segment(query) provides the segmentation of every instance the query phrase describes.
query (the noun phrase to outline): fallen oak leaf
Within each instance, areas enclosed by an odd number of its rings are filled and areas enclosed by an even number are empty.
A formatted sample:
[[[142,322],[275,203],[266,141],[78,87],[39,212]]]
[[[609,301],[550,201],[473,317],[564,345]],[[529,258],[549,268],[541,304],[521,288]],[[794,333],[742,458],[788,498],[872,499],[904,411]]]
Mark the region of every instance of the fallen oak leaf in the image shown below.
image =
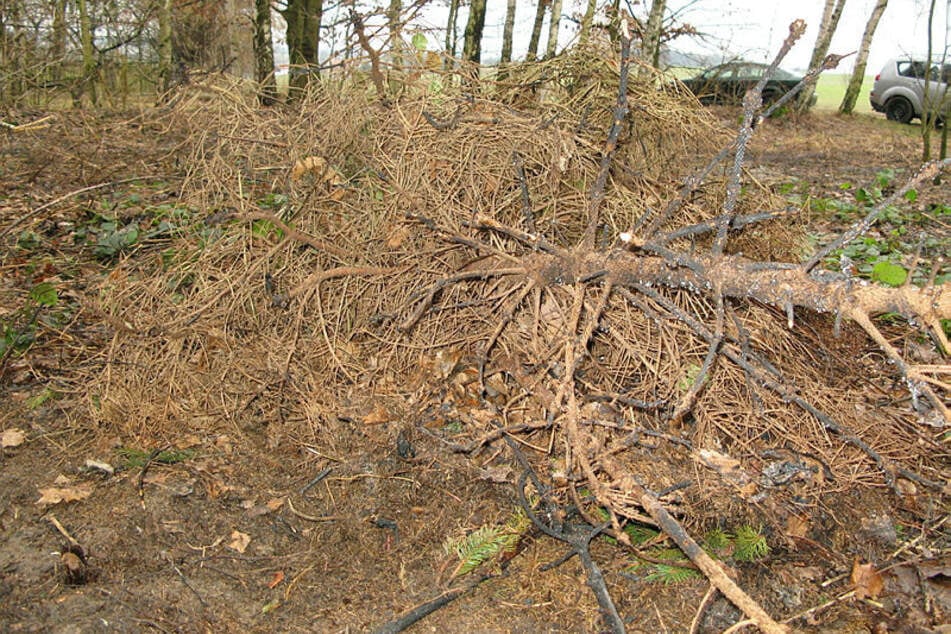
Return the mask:
[[[231,540],[227,545],[227,547],[238,552],[242,555],[245,551],[251,540],[250,535],[236,530],[234,530],[231,535]]]
[[[884,588],[884,580],[881,574],[877,571],[872,563],[861,564],[859,559],[855,558],[851,575],[851,582],[855,588],[855,596],[859,599],[871,598],[873,599],[877,598]]]
[[[0,447],[4,448],[12,448],[21,445],[25,439],[25,432],[19,428],[11,428],[3,431],[0,435]]]
[[[365,416],[363,421],[365,425],[376,425],[386,423],[391,421],[392,417],[388,410],[381,404],[378,404]]]
[[[81,501],[89,497],[93,491],[92,487],[86,486],[76,486],[72,487],[54,487],[40,488],[39,490],[41,497],[35,504],[43,506],[47,506],[67,502]]]

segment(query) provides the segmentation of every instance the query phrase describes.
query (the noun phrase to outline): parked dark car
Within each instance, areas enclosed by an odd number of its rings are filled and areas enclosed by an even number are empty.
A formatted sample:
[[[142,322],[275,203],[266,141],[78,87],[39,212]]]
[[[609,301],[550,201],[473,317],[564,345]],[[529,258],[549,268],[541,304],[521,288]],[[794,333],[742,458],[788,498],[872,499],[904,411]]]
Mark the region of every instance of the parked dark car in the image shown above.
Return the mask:
[[[701,103],[706,104],[720,103],[727,104],[741,104],[745,93],[762,78],[768,66],[763,64],[741,61],[733,61],[706,69],[695,77],[683,80],[683,84],[695,94]],[[762,95],[765,105],[778,100],[782,95],[801,81],[801,77],[778,68],[766,83]]]

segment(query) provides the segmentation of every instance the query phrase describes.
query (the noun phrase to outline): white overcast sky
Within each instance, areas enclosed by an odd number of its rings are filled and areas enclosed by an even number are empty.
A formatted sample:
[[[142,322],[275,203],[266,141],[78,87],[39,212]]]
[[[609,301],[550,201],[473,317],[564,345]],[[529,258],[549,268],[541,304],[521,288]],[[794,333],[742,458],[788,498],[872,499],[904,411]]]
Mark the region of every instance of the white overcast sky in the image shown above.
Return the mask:
[[[684,53],[711,56],[711,62],[734,58],[742,58],[752,61],[771,61],[788,32],[788,25],[798,17],[807,21],[807,32],[781,65],[788,70],[806,71],[824,4],[823,0],[770,1],[766,0],[668,0],[668,14],[675,14],[679,22],[693,25],[703,37],[683,37],[674,41],[671,46]],[[910,55],[923,58],[927,51],[927,11],[930,0],[890,0],[876,32],[870,52],[866,74],[875,75],[889,58]],[[857,49],[875,0],[848,0],[829,52],[844,54]],[[448,0],[433,0],[408,28],[406,38],[416,27],[430,34],[429,50],[442,50],[448,11]],[[483,61],[493,61],[499,58],[506,0],[487,0],[488,8],[483,45]],[[518,60],[525,56],[534,17],[536,1],[517,0],[514,55]],[[939,58],[944,50],[951,59],[948,11],[951,0],[936,0],[936,11],[933,22],[933,58]],[[567,46],[576,35],[585,0],[563,0],[564,4],[559,47]],[[274,13],[276,55],[278,63],[287,63],[287,54],[283,20]],[[645,17],[651,0],[628,0],[640,17]],[[468,13],[467,6],[460,10],[458,28],[460,41]],[[843,61],[837,72],[851,72],[854,56]],[[332,43],[325,40],[320,47],[323,55],[329,54]],[[388,0],[376,0],[381,17]],[[607,0],[599,0],[599,7],[607,4]],[[547,37],[547,20],[542,34]],[[382,25],[384,20],[380,17],[374,21]],[[403,0],[404,6],[410,4],[410,0]]]
[[[693,38],[679,38],[672,46],[683,51],[730,57],[741,57],[754,61],[770,61],[787,33],[789,23],[798,17],[806,20],[809,29],[782,65],[791,70],[804,70],[808,64],[824,4],[823,0],[778,1],[758,0],[668,0],[668,12],[677,14],[680,20],[690,24],[706,36],[703,41]],[[875,74],[889,57],[910,54],[924,55],[926,51],[927,11],[929,0],[891,0],[878,27],[871,49],[867,73]],[[848,0],[833,42],[831,52],[846,53],[856,50],[875,0]],[[505,8],[505,0],[489,0],[484,46],[486,58],[498,58]],[[520,58],[526,51],[536,3],[519,0],[516,15],[515,55]],[[949,0],[937,0],[934,28],[935,57],[945,49],[949,40],[947,15]],[[448,9],[437,2],[427,13],[426,20],[432,27],[444,27]],[[559,40],[560,47],[567,44],[577,30],[577,24],[564,19]],[[565,0],[563,14],[579,16],[583,10],[583,0]],[[641,1],[633,4],[635,11],[645,14],[651,3]],[[460,13],[460,36],[465,23],[466,13],[464,8]],[[841,65],[840,70],[851,71],[851,59]],[[429,48],[439,48],[433,42]]]

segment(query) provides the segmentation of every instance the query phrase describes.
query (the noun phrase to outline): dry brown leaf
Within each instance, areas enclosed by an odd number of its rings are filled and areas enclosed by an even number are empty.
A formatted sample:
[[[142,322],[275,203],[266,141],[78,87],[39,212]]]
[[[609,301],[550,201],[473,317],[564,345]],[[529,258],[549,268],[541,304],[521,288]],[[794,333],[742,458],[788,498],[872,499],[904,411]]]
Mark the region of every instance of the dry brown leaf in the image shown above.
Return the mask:
[[[458,349],[446,350],[441,349],[437,353],[435,359],[435,367],[441,379],[446,380],[456,371],[462,358],[462,351]]]
[[[382,404],[377,404],[364,418],[364,424],[369,425],[374,425],[386,423],[393,419],[388,411]]]
[[[479,478],[485,480],[495,483],[505,484],[513,481],[512,467],[509,465],[498,465],[488,467],[479,471]]]
[[[81,501],[89,497],[93,490],[91,486],[76,486],[72,487],[56,487],[40,488],[41,497],[35,504],[43,506],[53,505],[65,502]]]
[[[317,156],[310,156],[296,162],[291,172],[291,180],[298,181],[306,178],[316,184],[323,187],[332,200],[339,201],[346,195],[345,180],[337,170],[330,165],[325,158]]]
[[[229,491],[233,488],[216,478],[210,478],[208,479],[204,479],[206,494],[210,499],[215,499],[224,493]]]
[[[203,442],[200,436],[196,434],[188,434],[175,445],[180,449],[185,449],[201,445]]]
[[[855,588],[855,596],[860,599],[869,598],[877,598],[884,588],[884,580],[881,574],[877,571],[872,563],[861,564],[859,559],[856,557],[851,574],[851,582]]]
[[[283,581],[285,577],[284,571],[278,571],[273,574],[271,581],[269,581],[268,586],[269,589],[273,589]]]
[[[726,481],[738,487],[741,493],[745,495],[750,495],[755,492],[756,487],[749,475],[743,468],[740,461],[729,456],[712,450],[702,449],[694,453],[695,459],[705,466],[715,471]]]
[[[19,428],[11,428],[3,431],[0,435],[0,447],[7,448],[17,447],[23,443],[25,439],[25,432]]]
[[[236,530],[234,530],[231,535],[231,540],[227,545],[228,548],[236,551],[242,554],[244,553],[251,540],[250,535]]]
[[[268,501],[265,506],[272,512],[277,510],[282,507],[286,499],[285,497],[277,497],[279,498],[274,498]]]
[[[409,229],[404,226],[400,226],[389,234],[386,241],[386,246],[391,249],[397,249],[402,246],[406,239],[410,237],[411,233]]]
[[[305,176],[313,176],[319,179],[323,177],[328,167],[328,163],[323,157],[315,156],[309,156],[297,161],[293,167],[291,173],[292,180],[299,180]]]
[[[810,525],[809,520],[805,517],[793,514],[791,514],[786,518],[785,534],[794,537],[804,537],[807,535]]]

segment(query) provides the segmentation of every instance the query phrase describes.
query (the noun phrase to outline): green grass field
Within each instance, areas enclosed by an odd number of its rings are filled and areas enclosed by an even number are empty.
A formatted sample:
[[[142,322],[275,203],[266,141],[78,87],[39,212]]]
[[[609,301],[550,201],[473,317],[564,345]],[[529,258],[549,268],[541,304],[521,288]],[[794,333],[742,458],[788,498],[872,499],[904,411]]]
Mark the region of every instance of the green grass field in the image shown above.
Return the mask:
[[[837,110],[845,93],[850,76],[845,74],[825,74],[820,76],[816,89],[817,101],[816,106],[817,110]],[[858,98],[856,103],[854,113],[869,113],[873,112],[869,102],[868,96],[874,82],[874,77],[866,75]]]

